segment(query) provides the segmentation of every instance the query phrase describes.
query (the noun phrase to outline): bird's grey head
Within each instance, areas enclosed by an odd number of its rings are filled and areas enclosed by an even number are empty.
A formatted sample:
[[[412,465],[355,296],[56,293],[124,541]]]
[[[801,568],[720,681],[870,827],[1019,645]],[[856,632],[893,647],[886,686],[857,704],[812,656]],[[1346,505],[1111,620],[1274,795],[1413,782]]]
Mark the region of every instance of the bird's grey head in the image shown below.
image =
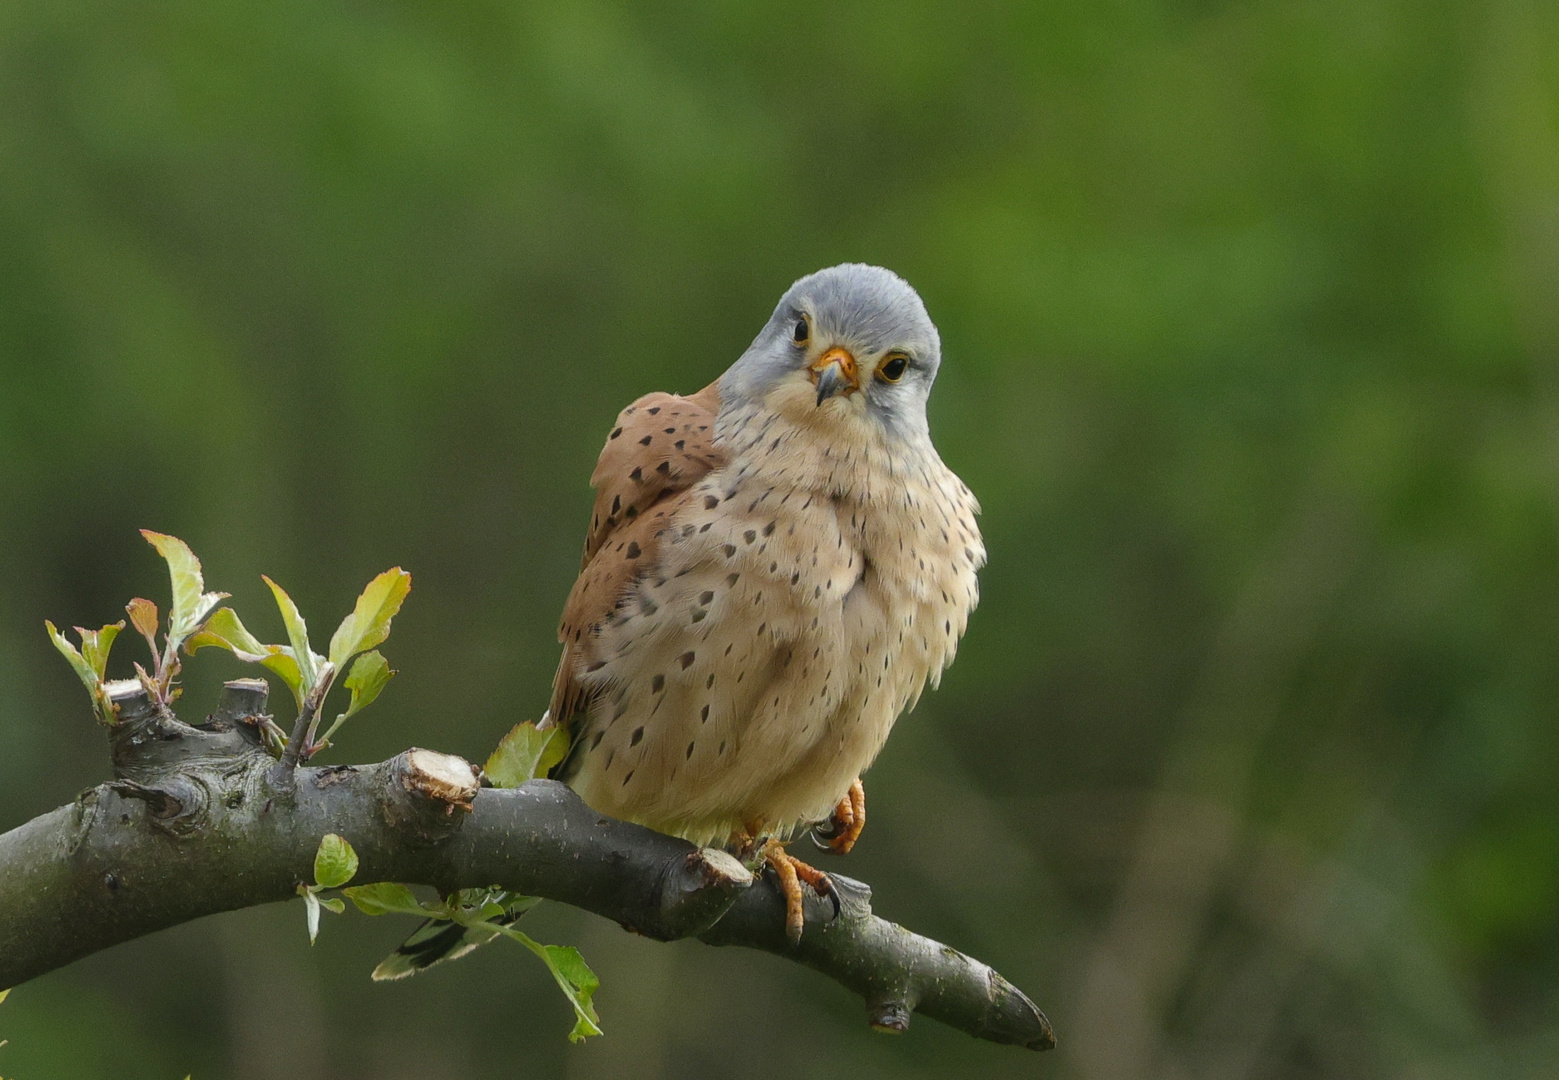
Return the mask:
[[[822,423],[874,421],[899,438],[923,437],[927,433],[926,402],[940,362],[940,337],[916,291],[899,276],[884,268],[861,264],[843,264],[814,273],[795,282],[781,299],[772,316],[746,352],[724,375],[720,384],[722,400],[768,404],[803,420],[809,413]]]

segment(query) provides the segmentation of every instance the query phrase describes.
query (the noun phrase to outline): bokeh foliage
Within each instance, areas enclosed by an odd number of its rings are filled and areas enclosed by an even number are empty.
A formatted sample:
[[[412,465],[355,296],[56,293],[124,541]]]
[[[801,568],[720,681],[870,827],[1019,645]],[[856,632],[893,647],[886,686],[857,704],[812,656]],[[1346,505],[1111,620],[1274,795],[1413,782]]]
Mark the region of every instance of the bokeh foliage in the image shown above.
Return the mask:
[[[366,760],[417,743],[479,759],[514,722],[540,713],[556,655],[551,627],[576,567],[592,459],[616,409],[648,389],[696,390],[740,352],[792,278],[845,258],[892,265],[919,287],[943,330],[947,360],[931,409],[941,451],[983,499],[992,564],[959,664],[896,734],[869,779],[873,824],[843,870],[873,882],[880,911],[989,959],[1041,1000],[1063,1043],[1048,1059],[978,1045],[924,1022],[898,1042],[870,1036],[846,995],[770,959],[653,945],[564,910],[537,913],[551,939],[577,940],[600,974],[604,1039],[570,1049],[556,1036],[564,1007],[528,964],[482,954],[399,985],[367,982],[397,928],[343,922],[310,953],[294,911],[243,912],[130,945],[18,989],[0,1012],[4,1076],[722,1076],[1415,1077],[1548,1076],[1559,1070],[1559,386],[1559,13],[1536,0],[1102,3],[258,3],[13,0],[0,6],[0,741],[0,828],[16,825],[107,775],[103,739],[40,622],[99,624],[160,581],[137,527],[184,536],[245,611],[264,611],[263,570],[312,610],[346,610],[361,580],[395,562],[417,574],[418,595],[397,620],[397,692],[360,723],[346,752]],[[185,709],[209,708],[217,680],[248,672],[213,652],[187,664]]]

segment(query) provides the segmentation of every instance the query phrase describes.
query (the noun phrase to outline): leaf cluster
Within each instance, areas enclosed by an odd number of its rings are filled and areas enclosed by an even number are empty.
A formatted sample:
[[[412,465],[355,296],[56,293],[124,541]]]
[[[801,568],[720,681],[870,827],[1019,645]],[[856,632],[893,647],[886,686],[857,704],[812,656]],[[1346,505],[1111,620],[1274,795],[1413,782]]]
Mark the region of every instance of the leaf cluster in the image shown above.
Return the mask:
[[[125,606],[131,624],[146,641],[152,655],[152,671],[136,663],[137,678],[157,704],[168,705],[179,696],[180,653],[191,655],[206,647],[224,648],[244,662],[260,664],[283,681],[292,693],[301,718],[302,743],[292,748],[293,761],[305,760],[330,744],[330,738],[344,722],[375,701],[395,673],[376,647],[384,642],[411,586],[411,575],[397,566],[372,579],[332,635],[326,656],[313,652],[304,618],[288,593],[271,578],[261,575],[273,594],[285,627],[288,644],[265,644],[247,629],[233,608],[217,606],[231,594],[206,591],[200,561],[180,538],[143,529],[142,534],[168,564],[171,584],[171,606],[159,645],[159,609],[152,600],[136,597]],[[119,721],[106,674],[110,649],[125,624],[122,620],[94,631],[76,627],[81,647],[77,648],[50,621],[45,623],[49,636],[87,687],[98,719],[109,727]],[[316,739],[325,700],[343,669],[350,700],[322,736]],[[281,757],[289,740],[273,727],[261,729],[273,751]]]

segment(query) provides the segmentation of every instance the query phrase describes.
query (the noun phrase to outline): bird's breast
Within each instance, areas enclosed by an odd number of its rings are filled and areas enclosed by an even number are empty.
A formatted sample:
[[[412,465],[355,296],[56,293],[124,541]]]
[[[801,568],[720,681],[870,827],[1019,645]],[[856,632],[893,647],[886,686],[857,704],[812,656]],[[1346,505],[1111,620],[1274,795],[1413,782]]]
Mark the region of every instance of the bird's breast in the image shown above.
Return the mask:
[[[949,661],[976,597],[974,573],[983,558],[966,489],[947,471],[863,473],[860,459],[780,454],[776,448],[757,465],[739,455],[684,494],[659,540],[657,563],[635,585],[593,645],[594,662],[580,676],[595,692],[575,784],[592,806],[691,838],[720,838],[757,821],[780,827],[822,819],[881,748],[893,723]],[[834,482],[818,484],[820,462],[834,462]],[[764,431],[771,443],[785,433]]]

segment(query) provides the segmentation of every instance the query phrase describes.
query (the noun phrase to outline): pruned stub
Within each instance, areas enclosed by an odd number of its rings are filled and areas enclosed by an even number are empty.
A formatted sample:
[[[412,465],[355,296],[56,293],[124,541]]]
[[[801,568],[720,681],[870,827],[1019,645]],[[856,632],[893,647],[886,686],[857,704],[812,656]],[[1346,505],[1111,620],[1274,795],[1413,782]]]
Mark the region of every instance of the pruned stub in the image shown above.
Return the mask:
[[[406,753],[406,767],[401,780],[408,792],[444,804],[445,814],[452,814],[456,808],[469,812],[472,808],[472,802],[479,788],[479,770],[470,763],[459,757],[423,749],[412,749]]]

